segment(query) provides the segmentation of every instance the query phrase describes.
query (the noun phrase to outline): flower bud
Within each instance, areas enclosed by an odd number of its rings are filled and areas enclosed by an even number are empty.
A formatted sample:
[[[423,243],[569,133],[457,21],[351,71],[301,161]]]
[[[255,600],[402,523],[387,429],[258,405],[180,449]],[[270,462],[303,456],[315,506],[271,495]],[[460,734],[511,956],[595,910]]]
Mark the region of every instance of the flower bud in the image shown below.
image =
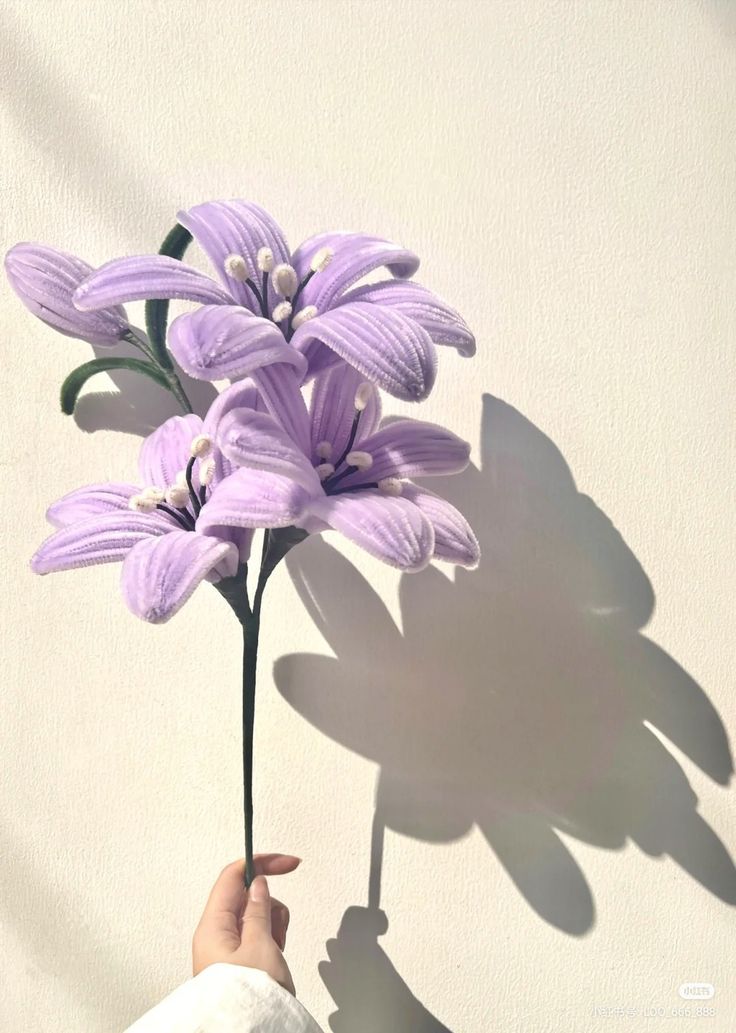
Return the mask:
[[[81,312],[73,305],[73,295],[82,282],[94,271],[92,266],[71,254],[45,245],[33,243],[19,243],[10,249],[5,257],[6,274],[13,289],[27,308],[38,318],[64,335],[84,340],[94,345],[113,347],[130,329],[124,308],[116,306]]]

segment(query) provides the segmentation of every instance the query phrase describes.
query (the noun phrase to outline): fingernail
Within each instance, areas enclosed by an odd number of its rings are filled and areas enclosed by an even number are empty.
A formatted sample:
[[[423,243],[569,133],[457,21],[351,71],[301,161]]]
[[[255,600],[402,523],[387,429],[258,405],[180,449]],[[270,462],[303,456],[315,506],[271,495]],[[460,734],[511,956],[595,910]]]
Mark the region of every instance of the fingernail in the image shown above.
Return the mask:
[[[269,894],[267,882],[264,876],[257,876],[253,881],[250,888],[250,896],[253,901],[257,903],[266,902],[269,898]]]

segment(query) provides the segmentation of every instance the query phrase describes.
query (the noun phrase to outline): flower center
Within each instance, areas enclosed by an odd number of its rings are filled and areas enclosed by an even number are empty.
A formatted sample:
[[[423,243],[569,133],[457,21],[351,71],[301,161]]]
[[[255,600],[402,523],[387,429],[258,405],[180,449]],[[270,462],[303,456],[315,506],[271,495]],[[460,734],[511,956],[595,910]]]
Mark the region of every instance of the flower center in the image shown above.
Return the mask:
[[[321,441],[316,445],[315,452],[320,461],[315,467],[326,495],[330,496],[353,491],[373,489],[377,488],[386,494],[396,496],[401,494],[403,484],[399,478],[393,477],[357,484],[346,485],[341,483],[352,474],[369,470],[373,464],[373,457],[369,452],[353,449],[362,416],[375,390],[374,386],[368,382],[364,382],[357,389],[354,402],[354,415],[347,443],[339,457],[333,461],[333,444],[328,441]]]
[[[334,256],[330,247],[321,247],[312,257],[309,271],[300,281],[294,267],[287,263],[274,264],[274,256],[270,248],[264,247],[257,252],[256,264],[261,275],[261,281],[259,286],[250,274],[247,262],[243,256],[232,253],[225,258],[223,265],[226,274],[237,281],[246,284],[254,295],[263,317],[272,321],[279,327],[288,342],[299,327],[317,315],[317,309],[313,304],[298,308],[298,301],[304,289],[314,275],[325,270]],[[269,278],[273,289],[280,299],[269,314],[268,308]]]
[[[186,468],[178,474],[175,483],[164,488],[153,486],[144,488],[141,493],[130,497],[129,509],[139,512],[162,511],[174,519],[184,530],[194,531],[197,518],[207,499],[208,491],[215,473],[215,459],[211,456],[212,442],[207,435],[198,435],[193,440],[190,447],[190,456]],[[197,463],[199,486],[198,491],[194,484],[194,470]]]

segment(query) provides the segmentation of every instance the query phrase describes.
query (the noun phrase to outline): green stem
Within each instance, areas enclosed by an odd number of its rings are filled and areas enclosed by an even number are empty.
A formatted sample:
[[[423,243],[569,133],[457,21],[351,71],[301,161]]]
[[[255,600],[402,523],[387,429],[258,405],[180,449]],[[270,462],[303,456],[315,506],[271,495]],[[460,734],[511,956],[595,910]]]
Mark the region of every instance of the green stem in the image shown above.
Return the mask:
[[[175,369],[163,365],[156,354],[147,341],[131,328],[124,336],[124,339],[140,350],[162,373],[168,383],[169,389],[181,406],[184,412],[190,414],[194,412],[193,408],[186,394]]]
[[[245,619],[242,625],[243,633],[243,672],[242,693],[243,793],[245,852],[245,888],[250,886],[255,875],[253,856],[253,752],[256,684],[258,642],[260,625],[260,613]]]
[[[242,684],[242,753],[245,860],[245,887],[249,887],[255,875],[253,857],[253,752],[257,664],[262,598],[266,583],[276,566],[291,548],[307,537],[307,533],[300,528],[290,527],[264,531],[261,565],[252,606],[249,602],[247,587],[247,566],[241,565],[235,576],[219,581],[216,586],[235,613],[242,627],[243,639]]]

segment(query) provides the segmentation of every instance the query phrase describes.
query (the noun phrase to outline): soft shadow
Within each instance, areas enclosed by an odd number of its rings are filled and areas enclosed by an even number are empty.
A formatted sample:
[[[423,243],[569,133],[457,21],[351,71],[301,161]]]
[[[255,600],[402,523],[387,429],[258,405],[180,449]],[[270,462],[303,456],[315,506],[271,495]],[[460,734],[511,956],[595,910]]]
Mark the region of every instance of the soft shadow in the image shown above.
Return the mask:
[[[47,168],[53,168],[99,223],[104,222],[118,233],[124,230],[130,212],[147,211],[159,220],[165,234],[173,222],[170,200],[156,184],[156,177],[149,175],[141,149],[130,145],[119,133],[113,120],[105,119],[105,83],[100,81],[96,97],[90,102],[89,83],[80,82],[77,96],[70,93],[68,80],[61,76],[54,63],[54,55],[42,41],[34,39],[30,25],[7,8],[0,13],[6,73],[21,69],[22,75],[5,74],[1,99],[3,110],[34,145]],[[69,30],[73,31],[73,10],[69,10]],[[81,7],[77,16],[85,17]]]
[[[449,841],[466,835],[476,824],[526,901],[545,921],[568,934],[581,935],[594,925],[594,899],[587,880],[560,833],[606,849],[622,849],[629,839],[651,857],[668,855],[709,891],[729,904],[736,904],[736,871],[727,850],[697,810],[698,801],[682,768],[652,728],[672,742],[717,783],[727,785],[734,767],[723,721],[700,686],[671,656],[641,633],[655,606],[652,587],[642,567],[609,519],[589,497],[578,492],[567,464],[552,441],[508,404],[486,394],[483,401],[481,468],[430,484],[467,514],[479,536],[484,557],[477,572],[458,570],[454,582],[436,568],[401,578],[402,634],[377,593],[348,561],[319,537],[308,539],[286,559],[299,593],[336,657],[291,654],[275,664],[276,681],[283,696],[323,733],[380,765],[376,806],[390,828],[426,841]]]
[[[144,375],[124,370],[106,372],[117,389],[113,392],[90,392],[81,396],[77,403],[74,414],[75,421],[82,431],[112,430],[144,437],[153,432],[169,417],[182,414],[182,408],[172,394]],[[184,389],[196,413],[203,416],[218,393],[212,384],[190,378],[177,369]],[[125,356],[141,359],[141,353],[131,345],[123,342],[115,348],[93,348],[96,357]]]
[[[150,976],[150,965],[134,965],[135,952],[131,951],[123,936],[104,926],[96,931],[84,915],[84,900],[71,900],[60,886],[54,885],[50,869],[35,864],[29,851],[20,847],[8,831],[0,829],[0,855],[4,859],[0,871],[0,921],[27,947],[26,964],[28,972],[44,981],[58,980],[75,993],[81,1007],[90,1013],[96,1013],[106,1028],[123,1029],[142,1012],[141,1001],[148,1001],[149,1008],[161,998],[160,988]],[[29,1028],[35,1027],[32,1001],[28,1009]]]
[[[320,963],[319,972],[338,1009],[329,1018],[330,1028],[337,1033],[452,1033],[448,1028],[437,1020],[412,993],[377,940],[388,931],[388,917],[380,908],[380,883],[382,870],[384,822],[381,813],[375,812],[373,827],[368,907],[349,907],[344,913],[337,937],[328,941],[326,947],[329,960]]]

